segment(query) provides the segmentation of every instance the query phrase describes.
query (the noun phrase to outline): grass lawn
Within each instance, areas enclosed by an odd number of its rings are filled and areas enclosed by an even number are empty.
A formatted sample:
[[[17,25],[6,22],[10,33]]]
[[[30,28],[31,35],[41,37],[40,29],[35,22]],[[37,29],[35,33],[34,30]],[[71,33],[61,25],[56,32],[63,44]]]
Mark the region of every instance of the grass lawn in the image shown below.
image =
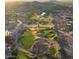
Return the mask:
[[[18,51],[16,58],[17,59],[28,59],[23,52]]]
[[[19,44],[20,44],[25,48],[31,48],[31,46],[32,46],[34,42],[34,38],[31,31],[29,30],[27,30],[23,32],[22,36],[19,40]]]
[[[39,31],[42,32],[45,37],[49,39],[49,38],[53,39],[57,37],[57,36],[54,30],[52,29],[48,29],[50,28],[41,30]]]
[[[31,46],[32,46],[34,42],[34,38],[30,30],[25,30],[22,34],[21,38],[19,39],[18,43],[22,45],[22,47],[26,48],[28,48],[26,49],[31,48]],[[17,51],[17,54],[16,59],[29,59],[23,52]]]

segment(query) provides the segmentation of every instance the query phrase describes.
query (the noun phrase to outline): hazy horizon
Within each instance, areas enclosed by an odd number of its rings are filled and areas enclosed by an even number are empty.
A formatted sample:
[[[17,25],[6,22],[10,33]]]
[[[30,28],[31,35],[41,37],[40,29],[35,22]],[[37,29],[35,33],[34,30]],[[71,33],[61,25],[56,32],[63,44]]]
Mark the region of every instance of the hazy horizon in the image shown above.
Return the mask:
[[[11,2],[22,1],[30,2],[35,1],[43,2],[50,1],[55,1],[66,2],[72,2],[74,0],[5,0],[5,2]]]

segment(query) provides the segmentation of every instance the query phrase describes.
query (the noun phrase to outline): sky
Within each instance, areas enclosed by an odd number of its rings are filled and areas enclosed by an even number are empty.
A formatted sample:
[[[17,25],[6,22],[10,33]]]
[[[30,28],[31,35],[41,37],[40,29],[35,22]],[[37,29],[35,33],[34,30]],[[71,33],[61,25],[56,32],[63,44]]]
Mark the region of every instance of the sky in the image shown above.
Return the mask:
[[[39,2],[46,1],[54,1],[52,0],[5,0],[8,2],[19,1],[41,1]],[[58,1],[64,1],[62,2],[69,1],[74,1],[72,0],[55,0]]]

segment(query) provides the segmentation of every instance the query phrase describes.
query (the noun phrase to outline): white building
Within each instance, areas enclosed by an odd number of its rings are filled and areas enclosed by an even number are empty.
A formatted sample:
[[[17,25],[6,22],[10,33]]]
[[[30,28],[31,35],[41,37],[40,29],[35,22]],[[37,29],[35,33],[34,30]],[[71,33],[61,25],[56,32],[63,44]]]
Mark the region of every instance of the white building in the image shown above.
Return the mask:
[[[10,31],[6,30],[5,32],[5,36],[11,36],[12,33]]]

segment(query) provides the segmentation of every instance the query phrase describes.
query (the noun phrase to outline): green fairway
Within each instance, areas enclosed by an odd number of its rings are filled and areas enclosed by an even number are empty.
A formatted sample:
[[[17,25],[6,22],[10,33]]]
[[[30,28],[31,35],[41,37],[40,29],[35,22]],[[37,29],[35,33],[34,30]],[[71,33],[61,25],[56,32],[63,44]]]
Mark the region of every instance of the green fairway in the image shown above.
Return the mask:
[[[30,30],[25,30],[27,31],[24,31],[19,41],[19,45],[20,44],[25,48],[31,48],[31,46],[32,46],[34,42],[34,38]]]
[[[41,30],[39,31],[42,32],[45,37],[49,39],[51,38],[52,39],[56,38],[57,36],[54,30],[52,29],[48,29],[50,28]]]
[[[31,48],[31,46],[32,46],[34,42],[34,38],[30,30],[24,30],[21,37],[18,42],[21,46],[27,49]],[[18,51],[17,54],[16,59],[30,59],[22,52]]]
[[[16,58],[17,59],[28,59],[25,55],[25,54],[19,51],[18,52]]]

